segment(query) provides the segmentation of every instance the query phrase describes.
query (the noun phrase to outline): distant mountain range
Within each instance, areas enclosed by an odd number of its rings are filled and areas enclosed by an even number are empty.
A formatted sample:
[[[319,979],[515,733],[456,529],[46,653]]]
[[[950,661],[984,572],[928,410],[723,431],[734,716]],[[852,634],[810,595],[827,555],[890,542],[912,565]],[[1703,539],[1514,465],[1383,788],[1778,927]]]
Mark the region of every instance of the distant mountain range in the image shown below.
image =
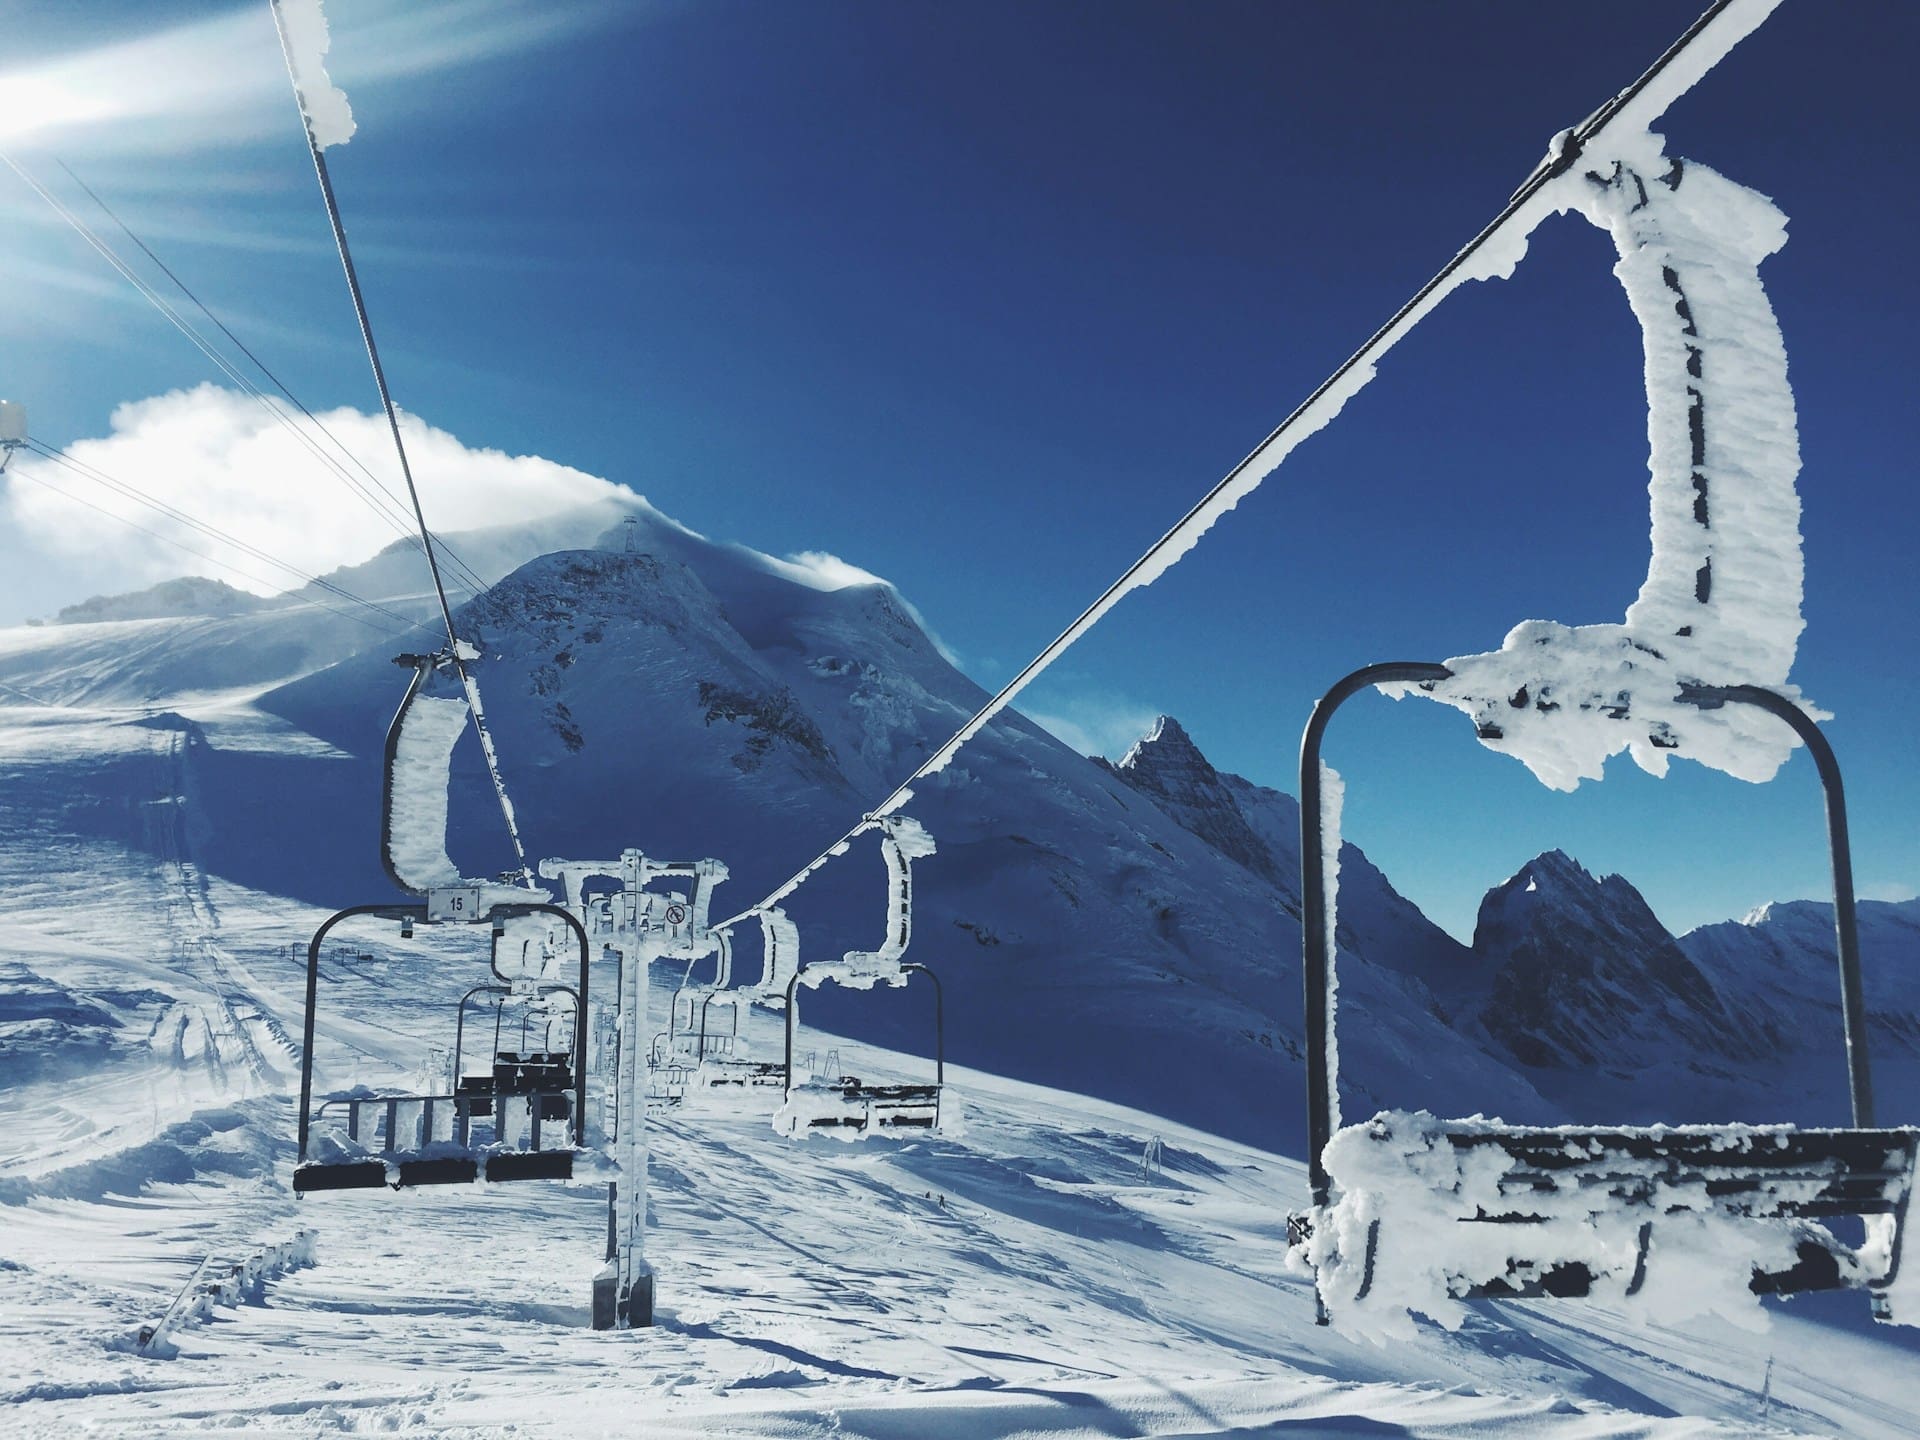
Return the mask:
[[[941,656],[899,593],[884,583],[828,588],[806,568],[702,538],[638,502],[561,516],[537,530],[454,537],[465,560],[499,582],[456,614],[486,656],[477,670],[523,828],[538,854],[720,856],[732,869],[717,914],[745,908],[836,837],[978,707],[985,694]],[[1293,798],[1215,769],[1176,720],[1164,718],[1117,764],[1078,755],[1024,718],[1006,715],[921,787],[909,808],[940,844],[917,869],[914,954],[944,978],[949,1060],[1113,1098],[1296,1153],[1304,1136],[1297,806]],[[1351,844],[1342,848],[1339,918],[1343,1100],[1349,1117],[1392,1104],[1504,1115],[1511,1119],[1843,1119],[1844,1077],[1827,907],[1801,901],[1675,939],[1622,878],[1595,879],[1564,854],[1544,854],[1486,897],[1471,947],[1435,927]],[[298,602],[211,616],[197,591],[185,617],[105,620],[156,606],[89,601],[103,622],[0,633],[0,681],[51,702],[179,710],[198,864],[228,880],[332,908],[391,896],[376,859],[382,738],[406,679],[391,655],[434,644],[431,628],[369,644],[366,628]],[[1862,907],[1886,1119],[1913,1118],[1920,1058],[1920,902]],[[801,926],[803,959],[871,946],[883,921],[883,873],[870,839],[805,886],[787,908]],[[838,993],[809,995],[803,1021],[929,1053],[929,1002],[912,992]],[[452,851],[471,874],[496,872],[510,859],[470,739],[456,755]],[[340,580],[427,618],[413,559],[398,547]],[[757,948],[751,921],[735,937],[749,974]]]

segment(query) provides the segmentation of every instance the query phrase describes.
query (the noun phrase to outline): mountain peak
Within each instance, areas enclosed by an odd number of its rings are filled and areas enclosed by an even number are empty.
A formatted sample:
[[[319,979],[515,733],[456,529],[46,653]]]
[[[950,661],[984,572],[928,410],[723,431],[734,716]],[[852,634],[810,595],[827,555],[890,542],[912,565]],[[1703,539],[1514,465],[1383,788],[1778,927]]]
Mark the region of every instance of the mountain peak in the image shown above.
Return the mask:
[[[1156,718],[1150,730],[1131,746],[1116,767],[1123,771],[1149,770],[1164,773],[1170,768],[1197,769],[1203,767],[1207,775],[1216,773],[1183,726],[1173,716],[1162,714]]]
[[[1631,883],[1618,875],[1598,877],[1557,848],[1535,857],[1482,900],[1471,948],[1493,972],[1492,990],[1481,1020],[1518,1060],[1529,1066],[1627,1065],[1656,1053],[1663,1038],[1684,1037],[1683,1050],[1726,1050],[1725,1014],[1713,986],[1686,956]]]

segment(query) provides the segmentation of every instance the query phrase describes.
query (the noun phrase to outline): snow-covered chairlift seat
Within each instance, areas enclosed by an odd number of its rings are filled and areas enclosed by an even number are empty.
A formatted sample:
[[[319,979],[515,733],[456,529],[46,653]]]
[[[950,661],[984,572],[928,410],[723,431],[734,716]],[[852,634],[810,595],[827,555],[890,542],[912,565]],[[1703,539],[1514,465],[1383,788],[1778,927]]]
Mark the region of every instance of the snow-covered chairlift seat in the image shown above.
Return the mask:
[[[363,1090],[313,1103],[313,1084],[319,961],[324,940],[338,924],[353,918],[370,917],[400,921],[403,938],[417,925],[434,923],[427,904],[354,906],[328,917],[310,940],[294,1189],[298,1193],[326,1190],[570,1178],[585,1140],[582,1128],[587,1115],[586,1040],[589,947],[584,930],[568,911],[546,903],[493,904],[481,918],[496,926],[519,916],[542,915],[560,920],[574,932],[580,962],[577,986],[540,982],[533,989],[563,996],[574,1011],[568,1050],[494,1051],[485,1075],[465,1076],[462,1058],[467,1004],[478,993],[513,994],[512,984],[478,986],[462,996],[456,1018],[453,1092],[386,1094]]]
[[[1761,707],[1790,724],[1816,760],[1826,799],[1853,1129],[1801,1129],[1791,1126],[1528,1127],[1392,1112],[1337,1130],[1332,963],[1320,749],[1327,721],[1344,700],[1373,684],[1429,684],[1451,676],[1444,665],[1389,662],[1345,676],[1314,708],[1301,748],[1302,886],[1312,1208],[1289,1218],[1289,1244],[1314,1269],[1323,1324],[1330,1308],[1364,1306],[1387,1265],[1418,1264],[1444,1284],[1445,1299],[1636,1296],[1660,1264],[1662,1229],[1708,1243],[1744,1229],[1731,1250],[1752,1266],[1745,1287],[1756,1294],[1865,1288],[1877,1319],[1920,1324],[1920,1284],[1901,1271],[1904,1234],[1914,1183],[1920,1129],[1874,1127],[1849,844],[1840,771],[1822,732],[1798,705],[1760,686],[1692,687],[1681,698],[1706,709],[1734,703]],[[1825,1223],[1845,1216],[1865,1220],[1865,1243],[1849,1244]],[[1381,1230],[1411,1216],[1419,1255]]]
[[[452,661],[446,654],[397,657],[415,673],[387,734],[382,809],[382,862],[397,888],[423,897],[419,903],[362,905],[340,910],[323,922],[309,943],[294,1192],[572,1177],[575,1157],[585,1146],[589,942],[583,925],[568,909],[548,903],[547,892],[463,879],[445,852],[447,768],[453,748],[470,719],[468,701],[430,696],[427,684]],[[399,920],[403,939],[417,926],[443,923],[488,924],[492,935],[494,985],[477,986],[462,997],[457,1010],[452,1094],[379,1094],[363,1090],[313,1104],[314,1057],[320,956],[323,941],[338,924],[360,916]],[[574,1012],[569,1052],[496,1052],[485,1075],[465,1077],[461,1060],[468,1000],[480,993],[566,996]],[[573,986],[501,972],[499,943],[509,921],[534,915],[556,920],[572,932],[578,947],[578,981]]]

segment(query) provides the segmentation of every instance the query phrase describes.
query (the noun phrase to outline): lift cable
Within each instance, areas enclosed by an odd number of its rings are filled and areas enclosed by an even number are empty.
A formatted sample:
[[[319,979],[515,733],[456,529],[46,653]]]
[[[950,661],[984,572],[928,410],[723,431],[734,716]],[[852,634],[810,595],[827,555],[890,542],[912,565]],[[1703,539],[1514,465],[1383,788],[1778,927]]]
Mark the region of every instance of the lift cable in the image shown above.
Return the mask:
[[[32,453],[234,549],[283,570],[303,584],[314,587],[411,630],[417,621],[376,601],[368,600],[324,577],[314,575],[241,538],[200,519],[44,442],[29,438],[24,445]],[[273,588],[285,589],[283,582]]]
[[[152,248],[138,235],[116,211],[63,160],[54,160],[71,180],[186,297],[278,390],[318,432],[396,508],[401,504],[385,484],[345,443],[341,441],[259,356],[233,332]],[[477,594],[488,588],[478,575],[456,554],[443,536],[435,536],[442,553],[463,583]]]
[[[417,546],[409,524],[397,501],[382,488],[377,493],[368,491],[242,371],[221,353],[143,278],[104,239],[11,156],[0,151],[0,158],[41,198],[220,371],[290,433],[320,463],[335,473],[390,527]],[[475,594],[487,587],[476,583]],[[382,499],[395,509],[383,508]]]
[[[279,0],[269,0],[308,145],[370,365],[388,422],[438,599],[449,642],[448,660],[460,681],[526,889],[537,889],[479,699],[477,688],[467,668],[451,612],[433,538],[425,518],[419,494],[408,459],[396,408],[385,376],[323,152],[301,94],[300,79]]]
[[[1347,398],[1371,378],[1373,364],[1419,323],[1469,271],[1468,263],[1524,216],[1530,223],[1518,231],[1521,239],[1549,212],[1535,204],[1549,183],[1572,168],[1588,144],[1624,116],[1643,129],[1769,16],[1780,0],[1716,0],[1634,83],[1611,98],[1581,124],[1556,136],[1547,158],[1512,196],[1501,211],[1241,461],[1009,682],[857,824],[760,901],[711,927],[723,930],[780,902],[863,833],[910,800],[914,783],[939,770],[1057,658],[1087,633],[1126,593],[1156,578],[1192,548],[1211,525],[1282,462],[1294,445],[1333,419]],[[1683,66],[1680,58],[1711,32],[1714,37]]]
[[[291,423],[251,381],[220,353],[106,242],[101,236],[10,156],[0,152],[0,158],[110,265],[214,364],[224,376],[268,410],[281,423]],[[410,537],[411,531],[401,514],[388,514],[374,497],[361,490],[361,498],[399,534]],[[307,435],[296,430],[296,437],[324,464],[334,464]]]
[[[72,503],[86,507],[117,522],[259,585],[275,588],[274,582],[164,533],[149,527],[54,484],[43,477],[14,468],[8,472],[11,477],[27,480]],[[317,599],[310,599],[307,603],[378,630],[390,637],[397,637],[405,633],[349,610],[342,609]]]

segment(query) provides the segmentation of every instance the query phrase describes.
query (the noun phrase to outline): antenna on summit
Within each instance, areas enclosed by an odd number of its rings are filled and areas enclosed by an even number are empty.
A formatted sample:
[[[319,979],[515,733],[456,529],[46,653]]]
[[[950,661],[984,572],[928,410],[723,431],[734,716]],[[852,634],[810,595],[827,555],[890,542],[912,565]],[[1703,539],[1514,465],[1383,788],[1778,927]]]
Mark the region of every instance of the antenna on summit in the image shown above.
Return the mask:
[[[0,473],[4,473],[16,449],[26,441],[28,432],[25,407],[16,402],[0,400]]]
[[[632,554],[635,550],[635,537],[637,530],[637,515],[630,514],[624,518],[625,535],[624,548],[625,553]]]

